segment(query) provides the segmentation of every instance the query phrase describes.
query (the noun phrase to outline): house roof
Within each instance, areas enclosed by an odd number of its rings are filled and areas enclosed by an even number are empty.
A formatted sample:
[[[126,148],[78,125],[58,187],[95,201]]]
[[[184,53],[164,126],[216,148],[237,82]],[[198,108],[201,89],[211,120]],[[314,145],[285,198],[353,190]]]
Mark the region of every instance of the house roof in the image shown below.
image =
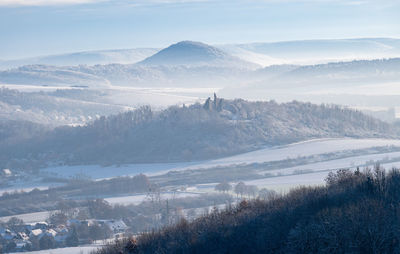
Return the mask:
[[[11,175],[12,173],[13,172],[9,169],[3,169],[2,172],[4,175]]]
[[[47,229],[49,230],[46,230],[45,234],[49,236],[52,236],[53,237],[57,235],[57,232],[56,231],[52,229]]]
[[[105,221],[105,223],[110,229],[115,230],[124,230],[128,228],[128,226],[121,220],[108,220],[110,221]]]
[[[38,235],[42,234],[43,231],[40,229],[35,229],[31,231],[30,235],[33,236],[40,236]]]

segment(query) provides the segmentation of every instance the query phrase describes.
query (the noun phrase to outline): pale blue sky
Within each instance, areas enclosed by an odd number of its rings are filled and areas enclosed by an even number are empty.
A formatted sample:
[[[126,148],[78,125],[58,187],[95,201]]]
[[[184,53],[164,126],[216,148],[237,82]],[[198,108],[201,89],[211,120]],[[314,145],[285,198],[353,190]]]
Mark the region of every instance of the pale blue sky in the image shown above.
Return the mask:
[[[400,38],[400,0],[222,0],[205,0],[201,1],[191,0],[25,0],[0,0],[0,59],[9,59],[87,50],[145,47],[164,47],[181,40],[194,40],[212,44],[250,42],[338,38],[377,37],[389,37]]]

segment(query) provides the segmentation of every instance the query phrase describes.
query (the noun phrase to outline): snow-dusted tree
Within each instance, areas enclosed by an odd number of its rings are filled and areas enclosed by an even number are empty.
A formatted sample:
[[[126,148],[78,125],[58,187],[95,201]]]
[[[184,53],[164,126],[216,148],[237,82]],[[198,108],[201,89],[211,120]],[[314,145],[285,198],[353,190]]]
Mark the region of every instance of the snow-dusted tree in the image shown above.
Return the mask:
[[[243,182],[239,182],[234,188],[234,192],[238,195],[240,195],[242,198],[243,196],[246,192],[246,184]]]
[[[257,186],[253,185],[247,185],[245,189],[246,194],[250,197],[256,198],[255,197],[257,196],[258,192],[259,191]]]
[[[220,183],[215,186],[215,190],[222,192],[227,192],[231,190],[232,188],[232,187],[229,183],[224,181],[225,182]]]
[[[266,200],[270,200],[274,198],[275,197],[277,197],[277,193],[273,190],[265,189],[267,188],[262,188],[258,193],[258,195],[259,199]]]

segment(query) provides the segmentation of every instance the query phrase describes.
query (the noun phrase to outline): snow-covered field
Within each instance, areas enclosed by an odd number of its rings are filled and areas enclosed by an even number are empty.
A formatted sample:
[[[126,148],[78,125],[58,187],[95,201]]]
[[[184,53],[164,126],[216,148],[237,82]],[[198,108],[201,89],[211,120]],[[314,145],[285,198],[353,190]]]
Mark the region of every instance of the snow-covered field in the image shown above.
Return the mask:
[[[261,163],[265,162],[297,158],[297,157],[308,156],[327,153],[337,152],[345,150],[353,150],[370,148],[374,147],[391,146],[400,146],[400,140],[390,139],[363,139],[341,138],[336,139],[318,139],[300,142],[283,146],[271,147],[255,151],[234,156],[206,162],[193,166],[209,167],[247,163]]]
[[[256,185],[259,189],[264,188],[277,191],[279,193],[286,192],[290,189],[300,186],[308,186],[323,185],[325,179],[329,172],[330,171],[321,171],[305,174],[273,177],[249,181],[245,181],[246,184],[252,185]]]
[[[39,251],[23,252],[25,254],[89,254],[90,252],[95,250],[99,248],[101,246],[95,245],[91,245],[89,246],[71,247],[54,249],[44,250]],[[15,253],[9,253],[12,254],[17,254]]]
[[[23,220],[26,223],[34,223],[44,221],[49,218],[50,214],[54,211],[42,211],[44,212],[39,212],[23,214],[16,215],[12,216],[8,216],[0,217],[0,222],[7,222],[10,218],[15,217],[16,217]]]
[[[351,157],[351,151],[376,147],[386,147],[393,146],[400,147],[400,140],[390,139],[364,139],[338,138],[336,139],[318,139],[301,142],[283,146],[269,147],[251,152],[241,154],[215,160],[193,162],[173,163],[134,164],[115,166],[83,165],[85,166],[61,166],[51,167],[41,170],[57,176],[68,178],[82,173],[94,179],[102,179],[123,176],[131,176],[143,173],[147,175],[157,175],[172,171],[178,171],[190,169],[203,169],[221,166],[229,166],[276,161],[290,159],[294,159],[306,156],[318,155],[345,151],[349,152],[350,157],[344,158],[339,158],[317,162],[311,162],[306,164],[293,167],[282,168],[260,172],[261,174],[268,173],[279,177],[266,178],[265,182],[275,186],[286,186],[286,188],[300,184],[309,184],[311,182],[322,183],[329,170],[334,170],[359,166],[364,167],[367,161],[371,167],[372,161],[385,160],[393,158],[400,157],[400,152],[389,152],[363,155],[358,153]],[[130,203],[135,204],[143,199],[142,197],[134,196],[130,197],[114,197],[106,199],[112,203]],[[381,162],[385,168],[400,167],[400,162]],[[45,184],[37,182],[36,185],[32,183],[28,183],[23,187],[31,189],[37,186],[45,189]],[[285,176],[296,172],[297,171],[312,171],[314,174],[305,174],[293,176]],[[0,193],[7,191],[12,191],[20,189],[19,186],[12,186],[8,188],[0,190]],[[278,182],[279,179],[296,179],[296,182],[288,181],[283,184]],[[321,173],[317,173],[317,171],[325,171]],[[50,186],[53,183],[46,183]]]
[[[101,179],[114,177],[119,176],[131,176],[136,175],[142,173],[149,175],[170,170],[174,170],[178,168],[182,168],[197,164],[198,163],[192,162],[183,163],[165,163],[143,164],[134,164],[115,166],[105,166],[105,167],[97,165],[71,166],[66,166],[50,167],[43,170],[43,171],[62,177],[71,177],[78,174],[84,174],[94,179]]]
[[[370,148],[374,147],[391,146],[400,146],[400,140],[390,139],[361,139],[340,138],[336,139],[319,139],[300,142],[284,146],[269,147],[255,151],[215,160],[196,162],[172,163],[142,164],[135,164],[116,166],[110,166],[104,167],[96,165],[80,166],[70,166],[50,167],[43,170],[62,177],[70,177],[82,173],[96,179],[108,178],[117,176],[134,175],[142,173],[152,175],[163,173],[173,170],[181,170],[206,168],[239,164],[262,163],[272,161],[283,160],[291,158],[337,152],[345,150],[353,150]],[[351,164],[352,159],[347,157],[347,161]],[[372,155],[367,155],[370,159],[374,159]],[[369,159],[363,157],[364,162]],[[384,157],[385,155],[379,156]]]
[[[139,195],[121,196],[105,198],[104,200],[113,205],[137,205],[144,201],[149,200],[148,194],[137,194]],[[15,217],[21,219],[27,223],[34,223],[38,222],[45,221],[49,218],[50,214],[55,211],[44,211],[40,212],[21,214],[12,216],[8,216],[0,217],[0,222],[7,222],[10,218]],[[186,192],[178,191],[176,192],[167,192],[161,193],[160,197],[164,200],[168,199],[172,199],[188,197],[193,197],[197,196],[201,194],[201,192]]]
[[[377,161],[394,159],[396,158],[400,158],[400,152],[394,152],[390,153],[374,154],[367,155],[357,156],[340,159],[332,160],[321,162],[314,163],[281,169],[264,171],[266,173],[276,173],[291,174],[297,171],[306,171],[304,170],[313,171],[325,171],[329,169],[333,170],[337,169],[348,168],[354,168],[358,166],[361,168],[366,167],[373,167]],[[400,165],[400,161],[396,162],[385,164],[387,168],[397,167]]]
[[[20,191],[28,192],[33,190],[34,189],[45,190],[49,188],[49,186],[44,186],[34,185],[34,187],[25,187],[27,183],[23,182],[22,181],[20,185],[16,184],[11,188],[6,188],[0,189],[0,195],[1,195],[6,192],[8,192],[8,193],[17,191],[22,192]],[[51,186],[56,186],[52,184]]]
[[[135,205],[139,204],[144,201],[149,200],[147,195],[143,194],[139,195],[135,195],[118,197],[105,198],[106,201],[113,205],[117,204],[122,205]],[[166,199],[171,199],[187,197],[192,197],[197,196],[201,193],[187,192],[169,192],[167,193],[161,193],[161,199],[165,200]]]

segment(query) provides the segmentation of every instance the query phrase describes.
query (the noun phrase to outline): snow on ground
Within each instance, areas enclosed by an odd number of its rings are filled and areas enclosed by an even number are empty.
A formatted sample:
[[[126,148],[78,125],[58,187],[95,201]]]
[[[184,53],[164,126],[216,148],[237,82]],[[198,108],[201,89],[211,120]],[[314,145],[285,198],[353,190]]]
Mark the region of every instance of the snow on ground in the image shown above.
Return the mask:
[[[197,163],[191,162],[187,162],[183,163],[165,163],[133,164],[117,166],[107,166],[103,167],[98,165],[70,166],[63,166],[51,167],[41,170],[61,177],[71,177],[78,174],[83,174],[88,176],[94,179],[101,179],[114,177],[119,176],[130,176],[137,175],[143,173],[150,175],[155,173],[167,171],[172,170],[179,168],[186,167]]]
[[[367,148],[385,146],[400,146],[400,140],[390,139],[363,139],[341,138],[336,139],[318,139],[295,143],[289,145],[281,146],[271,147],[237,155],[207,162],[195,166],[207,167],[225,165],[229,165],[247,163],[261,163],[271,161],[284,160],[290,158],[294,158],[319,154],[329,153],[347,150],[365,149]]]
[[[224,165],[230,165],[248,163],[259,163],[313,155],[319,154],[336,152],[345,150],[360,149],[382,146],[400,146],[400,140],[388,139],[362,139],[341,138],[337,139],[319,139],[306,141],[283,146],[271,147],[220,159],[197,162],[142,164],[133,164],[117,166],[110,166],[104,167],[96,165],[78,166],[66,166],[50,167],[42,170],[62,177],[69,177],[83,173],[89,176],[93,179],[100,179],[118,176],[136,175],[142,173],[149,175],[161,174],[173,170],[181,170],[206,168]],[[372,158],[372,154],[367,156]]]
[[[53,249],[37,251],[25,252],[22,253],[26,254],[88,254],[92,251],[96,250],[97,249],[102,246],[94,245],[90,245],[88,246],[70,247]],[[9,253],[12,254],[18,254],[16,253]],[[20,253],[22,252],[17,252]]]
[[[8,221],[11,217],[16,217],[23,220],[26,223],[34,223],[44,221],[49,218],[50,214],[55,211],[42,211],[44,212],[40,212],[21,214],[17,215],[0,217],[0,221],[4,222]]]
[[[15,192],[29,192],[33,190],[34,189],[45,190],[49,188],[49,186],[40,186],[28,187],[24,187],[21,185],[13,185],[13,187],[6,188],[0,189],[0,195],[1,195],[6,192],[10,193]],[[22,182],[21,184],[23,184]]]
[[[249,181],[245,181],[246,184],[252,185],[256,185],[259,189],[264,188],[274,190],[280,193],[282,192],[286,192],[290,189],[300,186],[311,186],[322,185],[325,183],[324,180],[330,171],[319,171],[321,172],[316,172],[305,174],[294,175],[273,177]]]
[[[310,186],[321,185],[325,183],[325,178],[328,176],[329,172],[334,172],[339,169],[349,168],[350,169],[355,169],[358,164],[362,164],[371,159],[376,160],[381,158],[385,158],[388,154],[381,155],[362,156],[317,163],[271,171],[267,172],[279,173],[283,175],[255,180],[245,181],[246,184],[256,185],[260,188],[265,188],[274,190],[280,192],[285,192],[292,188],[300,186]],[[400,161],[396,162],[384,163],[380,164],[384,169],[389,170],[393,168],[400,168]],[[295,170],[299,171],[304,170],[304,171],[311,170],[311,172],[307,173],[291,175],[284,175],[287,174],[292,174]],[[393,155],[400,155],[400,153],[390,153]],[[373,167],[373,165],[369,165],[369,167]],[[361,167],[362,170],[364,167]]]
[[[0,217],[0,222],[7,222],[10,218],[15,217],[22,219],[26,223],[34,223],[44,221],[49,218],[50,214],[56,210],[51,211],[47,211],[31,213],[21,214],[17,215]],[[144,201],[148,200],[147,194],[137,194],[139,195],[122,196],[105,198],[104,200],[108,202],[112,205],[117,205],[115,204],[124,205],[135,205],[139,204]],[[186,192],[179,191],[175,192],[167,192],[161,193],[161,199],[165,200],[167,199],[171,199],[189,197],[194,197],[199,195],[204,192]]]
[[[313,163],[286,168],[274,170],[267,170],[262,172],[266,173],[270,173],[274,174],[278,173],[289,174],[295,173],[297,171],[322,171],[330,169],[334,170],[346,168],[354,168],[358,166],[362,168],[366,166],[373,167],[377,161],[381,160],[385,160],[397,158],[400,158],[400,152],[392,152],[390,153],[374,154],[358,156],[321,162]],[[394,165],[387,168],[391,168],[395,165],[400,165],[400,161],[396,163],[388,163],[388,165]]]
[[[105,198],[106,201],[113,205],[117,204],[122,205],[135,205],[139,204],[144,201],[148,200],[148,196],[144,194],[139,194],[141,195],[137,195],[127,196],[117,197]],[[192,197],[197,196],[201,193],[187,192],[170,192],[166,193],[162,193],[161,195],[161,199],[165,200],[166,199],[171,199],[187,197]]]

